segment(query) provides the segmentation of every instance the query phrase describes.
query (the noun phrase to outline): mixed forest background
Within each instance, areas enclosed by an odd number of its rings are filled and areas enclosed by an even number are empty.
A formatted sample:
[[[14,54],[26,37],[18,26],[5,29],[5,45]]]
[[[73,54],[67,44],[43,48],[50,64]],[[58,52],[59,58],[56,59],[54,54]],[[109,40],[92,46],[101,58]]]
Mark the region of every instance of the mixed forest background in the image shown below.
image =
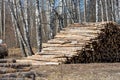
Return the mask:
[[[69,24],[76,23],[96,22],[110,21],[114,21],[115,22],[120,23],[120,0],[0,0],[0,38],[7,44],[9,48],[21,48],[24,57],[25,56],[30,56],[34,54],[33,50],[32,49],[33,47],[37,48],[38,52],[40,52],[42,48],[42,42],[46,42],[50,39],[53,39],[56,34],[57,33],[65,27],[69,25]]]

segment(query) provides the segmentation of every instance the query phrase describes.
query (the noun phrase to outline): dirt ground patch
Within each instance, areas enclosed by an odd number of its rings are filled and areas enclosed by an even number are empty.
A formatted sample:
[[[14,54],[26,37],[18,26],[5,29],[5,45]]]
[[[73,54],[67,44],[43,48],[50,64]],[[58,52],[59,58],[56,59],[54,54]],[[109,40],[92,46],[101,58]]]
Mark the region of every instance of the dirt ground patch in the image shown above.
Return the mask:
[[[65,64],[57,66],[41,66],[37,67],[35,65],[33,69],[37,72],[36,73],[37,75],[36,80],[119,80],[120,78],[120,63],[93,63],[89,64]]]

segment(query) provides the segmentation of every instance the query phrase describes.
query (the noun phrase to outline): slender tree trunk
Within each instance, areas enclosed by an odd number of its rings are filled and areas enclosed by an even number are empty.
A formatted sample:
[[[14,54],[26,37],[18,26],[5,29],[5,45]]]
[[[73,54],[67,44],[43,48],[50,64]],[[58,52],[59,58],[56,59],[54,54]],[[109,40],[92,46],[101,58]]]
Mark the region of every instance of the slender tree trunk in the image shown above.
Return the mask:
[[[28,0],[25,0],[25,8],[23,12],[23,7],[22,9],[23,5],[22,7],[22,1],[21,0],[19,1],[20,3],[21,9],[20,7],[21,11],[22,18],[23,24],[24,36],[27,46],[26,45],[27,49],[27,54],[28,56],[32,56],[34,54],[31,47],[30,43],[29,30],[28,17],[28,11],[27,13],[28,9]],[[24,12],[25,11],[25,14]]]
[[[78,0],[78,10],[79,22],[80,24],[82,22],[81,17],[81,13],[80,4],[80,0]]]
[[[108,8],[107,1],[105,0],[105,6],[106,16],[106,20],[109,21],[108,12]]]
[[[86,22],[86,0],[84,0],[84,22]]]
[[[19,15],[15,12],[17,12],[16,9],[17,11],[16,6],[15,0],[9,1],[11,0],[8,0],[11,14],[12,18],[13,17],[12,21],[14,24],[14,26],[16,30],[18,37],[21,49],[24,57],[28,56],[27,55],[25,51],[25,47],[24,49],[23,44],[26,45],[26,43],[22,35],[20,30],[20,26],[18,22],[18,18],[17,15]],[[15,6],[13,6],[14,3]]]
[[[96,22],[98,22],[98,0],[96,0]]]
[[[119,11],[118,13],[119,9],[118,6],[119,8],[118,4],[119,5],[118,1],[119,3],[119,0],[113,0],[114,2],[114,6],[115,10],[114,8],[115,16],[115,21],[118,22],[119,20]]]
[[[101,10],[101,15],[102,23],[104,21],[104,17],[103,8],[102,0],[100,0]]]
[[[115,11],[114,6],[114,0],[111,0],[111,4],[112,12],[111,13],[112,17],[112,21],[115,21],[115,16],[114,18],[115,14],[114,9]]]
[[[2,0],[2,8],[0,9],[2,9],[1,13],[1,17],[2,21],[1,19],[2,23],[1,21],[2,25],[1,31],[2,37],[2,39],[6,40],[5,39],[5,2],[6,1]]]
[[[64,0],[62,0],[62,8],[64,21],[64,27],[68,26],[67,25],[67,12],[65,6]]]
[[[36,7],[37,13],[36,11],[38,18],[36,28],[36,32],[37,40],[38,52],[41,52],[42,48],[42,35],[41,32],[42,34],[42,30],[41,27],[42,29],[41,21],[41,17],[40,10],[41,12],[40,8],[40,4],[39,6],[40,3],[39,0],[36,0],[37,7],[36,5],[37,9]]]

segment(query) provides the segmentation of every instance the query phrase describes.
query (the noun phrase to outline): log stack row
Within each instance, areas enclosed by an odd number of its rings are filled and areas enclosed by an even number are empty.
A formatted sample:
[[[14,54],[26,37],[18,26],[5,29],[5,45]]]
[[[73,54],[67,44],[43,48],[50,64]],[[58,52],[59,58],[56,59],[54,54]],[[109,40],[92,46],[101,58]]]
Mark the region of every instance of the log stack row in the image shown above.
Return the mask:
[[[76,56],[75,56],[70,59],[68,59],[66,63],[87,63],[102,62],[120,62],[120,30],[119,26],[118,26],[114,23],[111,22],[107,23],[102,26],[104,28],[101,28],[100,33],[96,37],[92,39],[87,43],[86,44],[82,49],[78,51]]]
[[[31,64],[23,63],[17,63],[15,59],[0,59],[0,80],[21,80],[28,79],[35,80],[35,75],[34,71],[30,70],[32,69]]]

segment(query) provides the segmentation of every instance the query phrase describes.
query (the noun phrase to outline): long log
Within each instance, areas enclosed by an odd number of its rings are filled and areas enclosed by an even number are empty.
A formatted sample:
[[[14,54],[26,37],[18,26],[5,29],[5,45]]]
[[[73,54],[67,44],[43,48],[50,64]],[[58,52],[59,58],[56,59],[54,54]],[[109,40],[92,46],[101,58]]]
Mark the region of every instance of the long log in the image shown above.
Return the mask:
[[[7,79],[12,78],[27,78],[25,77],[30,78],[33,80],[35,80],[35,72],[34,71],[30,71],[28,72],[21,72],[11,73],[3,74],[2,73],[1,78],[5,79],[3,78],[9,78]]]
[[[0,78],[0,80],[24,80],[24,78]]]
[[[12,68],[0,67],[0,74],[12,73],[19,72],[26,72],[31,70],[31,67],[25,67],[21,69],[17,68],[18,69]]]
[[[15,63],[17,61],[14,59],[0,59],[0,63]]]
[[[0,63],[0,67],[8,67],[15,68],[26,67],[30,67],[31,65],[32,64],[28,64],[26,63],[27,64],[21,63],[6,63],[8,64],[4,63]]]

